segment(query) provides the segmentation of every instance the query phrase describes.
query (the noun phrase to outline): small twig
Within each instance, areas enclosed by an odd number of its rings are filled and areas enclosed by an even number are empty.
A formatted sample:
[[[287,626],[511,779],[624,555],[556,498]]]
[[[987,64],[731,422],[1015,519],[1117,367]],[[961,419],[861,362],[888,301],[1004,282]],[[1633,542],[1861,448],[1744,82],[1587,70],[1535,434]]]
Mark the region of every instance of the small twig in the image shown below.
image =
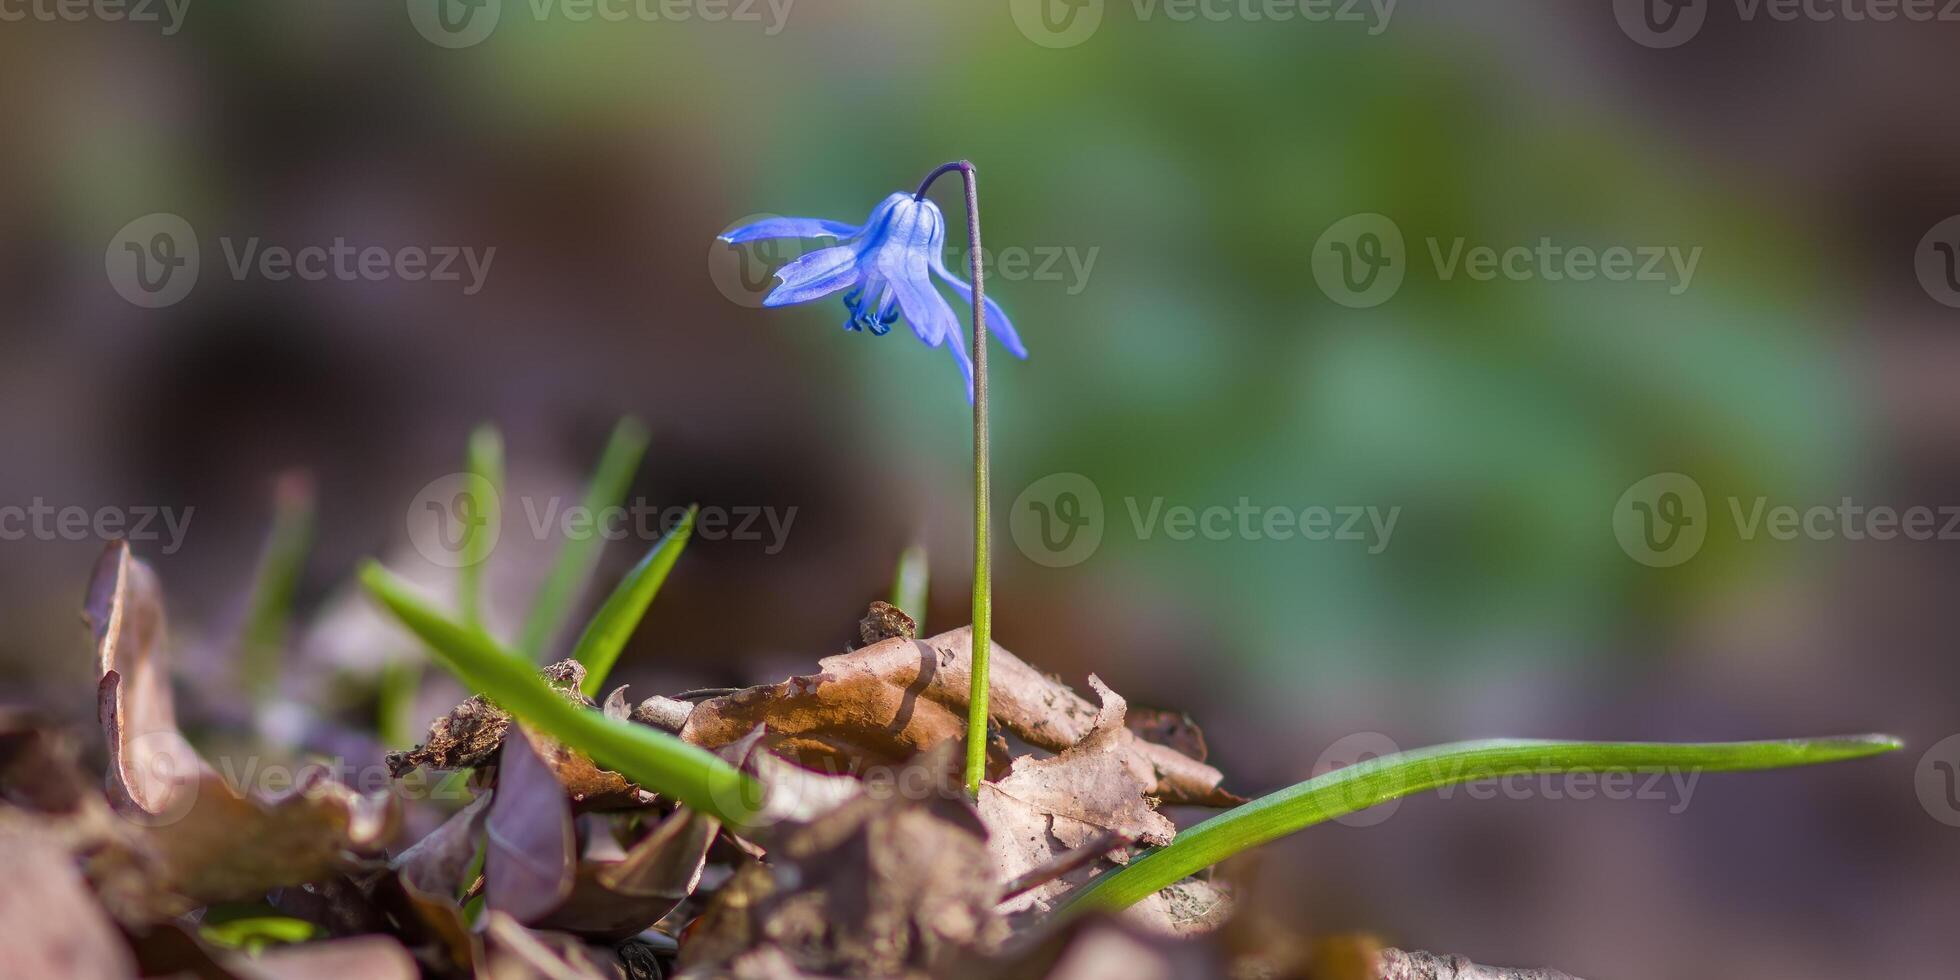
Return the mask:
[[[1083,867],[1109,853],[1132,843],[1131,839],[1115,832],[1106,830],[1082,845],[1056,856],[1047,862],[1016,877],[1005,886],[1000,901],[1004,902]]]
[[[743,688],[722,687],[718,688],[705,688],[686,691],[673,696],[674,700],[689,701],[696,701],[725,696],[741,692]]]
[[[1421,952],[1411,952],[1390,948],[1381,950],[1377,968],[1377,980],[1580,980],[1568,974],[1551,969],[1521,969],[1481,966],[1459,956],[1442,956]]]

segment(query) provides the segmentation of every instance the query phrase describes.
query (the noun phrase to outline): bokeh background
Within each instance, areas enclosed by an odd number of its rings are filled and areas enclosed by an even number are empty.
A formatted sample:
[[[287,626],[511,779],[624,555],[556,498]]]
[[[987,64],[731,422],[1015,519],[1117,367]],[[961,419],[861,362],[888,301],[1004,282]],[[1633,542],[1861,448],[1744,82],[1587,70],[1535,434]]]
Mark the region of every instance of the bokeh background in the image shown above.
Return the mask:
[[[302,578],[286,706],[342,712],[381,666],[416,653],[369,618],[346,582],[367,555],[443,582],[410,545],[418,492],[461,467],[467,433],[484,421],[504,431],[514,496],[569,503],[617,416],[637,415],[653,433],[634,499],[795,514],[782,541],[696,540],[618,670],[643,693],[776,680],[842,648],[908,542],[927,544],[934,574],[929,630],[964,623],[970,542],[969,425],[951,359],[908,338],[843,333],[841,306],[759,310],[767,269],[795,252],[723,248],[715,235],[758,212],[856,220],[948,158],[978,163],[993,293],[1034,351],[1028,362],[994,354],[998,639],[1076,684],[1093,670],[1134,702],[1190,711],[1239,791],[1264,793],[1354,750],[1495,735],[1705,740],[1889,730],[1908,750],[1856,766],[1703,779],[1686,799],[1414,798],[1371,826],[1326,826],[1263,851],[1255,875],[1283,918],[1301,930],[1368,929],[1406,945],[1610,978],[1945,976],[1960,902],[1960,741],[1953,615],[1960,541],[1745,537],[1729,504],[1960,506],[1960,296],[1938,274],[1960,233],[1934,227],[1960,209],[1960,24],[1772,16],[1732,2],[1690,2],[1670,33],[1643,28],[1638,4],[1413,0],[1317,22],[1295,5],[1115,0],[1085,5],[882,0],[649,4],[586,20],[575,0],[456,3],[449,31],[430,2],[196,2],[151,24],[9,3],[0,42],[0,506],[192,509],[182,540],[137,541],[169,589],[185,695],[226,716],[226,639],[243,610],[281,474],[304,471],[318,498],[318,537]],[[0,691],[88,726],[93,666],[76,610],[99,540],[55,529],[0,540]],[[496,249],[481,287],[356,275],[311,282],[230,271],[226,248],[330,244]],[[1136,526],[1131,508],[1239,506],[1400,508],[1389,542],[1174,538]],[[1477,245],[1699,249],[1691,280],[1610,282],[1446,275],[1430,252]],[[1324,232],[1355,214],[1383,215],[1405,240],[1403,282],[1384,303],[1354,309],[1314,275]],[[1614,533],[1630,486],[1678,472],[1706,494],[1706,542],[1679,565],[1645,564]],[[111,267],[134,220],[180,216],[200,243],[200,274],[182,301],[150,309],[122,297]],[[1008,532],[1030,486],[1064,472],[1083,476],[1104,505],[1100,545],[1060,566]],[[552,550],[510,504],[490,580],[514,617]],[[607,548],[602,583],[651,544],[638,538]],[[428,706],[456,694],[431,675]]]

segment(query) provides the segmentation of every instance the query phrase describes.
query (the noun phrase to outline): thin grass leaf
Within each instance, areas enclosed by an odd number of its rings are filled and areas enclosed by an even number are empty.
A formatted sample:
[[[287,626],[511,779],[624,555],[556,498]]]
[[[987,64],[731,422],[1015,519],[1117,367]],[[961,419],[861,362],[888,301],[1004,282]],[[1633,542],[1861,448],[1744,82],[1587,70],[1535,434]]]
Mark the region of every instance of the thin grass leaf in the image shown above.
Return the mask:
[[[256,570],[250,607],[240,638],[240,662],[244,687],[254,702],[262,702],[272,691],[279,673],[281,656],[285,647],[294,600],[302,570],[312,545],[316,510],[311,483],[303,474],[292,473],[281,477],[275,489],[272,526]]]
[[[561,632],[575,602],[592,575],[604,537],[595,533],[579,539],[566,539],[553,566],[540,587],[522,631],[518,649],[533,660],[541,663],[552,640]],[[595,516],[622,503],[648,443],[648,431],[633,418],[623,418],[614,428],[587,489],[584,504],[586,512]]]
[[[485,423],[471,433],[466,452],[467,481],[463,493],[470,496],[472,520],[463,521],[457,588],[457,606],[464,626],[480,630],[484,624],[482,588],[484,574],[502,519],[501,502],[504,486],[504,450],[501,434],[495,426]],[[379,738],[389,746],[405,748],[415,742],[417,720],[415,712],[424,666],[420,659],[397,659],[384,667],[377,692],[377,726]]]
[[[922,544],[914,544],[903,551],[896,567],[889,602],[912,618],[920,635],[925,635],[925,618],[929,584],[929,570],[927,552]]]
[[[293,917],[273,914],[240,914],[236,916],[208,915],[199,926],[198,933],[205,942],[223,948],[241,950],[256,954],[269,947],[307,942],[322,936],[324,931],[313,923]]]
[[[458,570],[458,606],[463,624],[476,629],[483,623],[482,596],[482,580],[494,537],[488,530],[500,527],[502,518],[500,503],[504,485],[504,450],[501,435],[496,427],[486,424],[478,427],[471,435],[467,451],[468,492],[475,494],[475,512],[482,520],[466,522],[461,550],[462,562]]]
[[[424,666],[419,658],[397,657],[384,665],[378,683],[376,709],[377,735],[384,744],[392,748],[406,748],[416,742],[416,702]]]
[[[690,539],[698,507],[690,507],[678,525],[661,538],[642,561],[628,573],[587,625],[572,654],[587,670],[582,690],[589,697],[597,697],[607,676]]]
[[[1839,738],[1723,743],[1605,743],[1502,739],[1458,742],[1379,757],[1321,775],[1245,804],[1181,832],[1169,845],[1150,851],[1121,868],[1098,877],[1072,895],[1061,913],[1124,908],[1191,874],[1248,849],[1314,825],[1400,797],[1448,785],[1504,776],[1577,772],[1703,772],[1775,769],[1858,758],[1896,750],[1903,744],[1891,736],[1863,735]]]
[[[482,693],[511,714],[648,789],[675,798],[694,809],[737,826],[745,825],[763,799],[759,784],[713,754],[652,727],[608,718],[601,713],[576,706],[546,684],[529,661],[507,650],[482,631],[466,629],[441,614],[410,591],[402,581],[372,561],[361,570],[361,581],[368,592],[429,646],[436,659],[472,690]]]

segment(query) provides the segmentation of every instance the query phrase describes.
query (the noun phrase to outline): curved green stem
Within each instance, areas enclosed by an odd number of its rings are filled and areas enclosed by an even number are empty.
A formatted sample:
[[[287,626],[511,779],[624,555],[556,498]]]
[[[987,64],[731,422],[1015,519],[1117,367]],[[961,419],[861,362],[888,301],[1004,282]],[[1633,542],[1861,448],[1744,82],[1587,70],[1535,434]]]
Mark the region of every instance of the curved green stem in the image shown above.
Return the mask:
[[[941,165],[924,179],[914,197],[923,199],[933,182],[943,174],[958,170],[963,179],[968,225],[968,240],[972,294],[972,339],[974,458],[974,567],[972,589],[972,652],[965,782],[969,792],[977,796],[985,765],[989,685],[989,655],[991,647],[990,455],[988,424],[988,375],[983,266],[976,172],[971,162],[962,160]]]

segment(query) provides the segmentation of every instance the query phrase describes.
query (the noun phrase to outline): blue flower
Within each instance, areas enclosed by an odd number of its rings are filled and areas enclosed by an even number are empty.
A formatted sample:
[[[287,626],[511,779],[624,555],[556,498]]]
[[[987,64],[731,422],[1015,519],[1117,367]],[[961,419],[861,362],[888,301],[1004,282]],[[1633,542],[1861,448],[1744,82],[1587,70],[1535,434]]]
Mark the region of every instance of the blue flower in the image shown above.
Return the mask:
[[[953,275],[944,264],[945,220],[934,202],[903,192],[891,194],[875,208],[862,227],[812,218],[769,218],[733,230],[720,237],[729,245],[768,239],[835,239],[839,244],[803,255],[775,272],[778,284],[763,302],[769,308],[810,302],[841,291],[848,315],[843,328],[883,335],[901,318],[908,322],[916,336],[929,347],[948,346],[967,381],[969,401],[972,397],[972,365],[957,317],[930,277],[936,274],[970,305],[973,291],[967,282]],[[988,329],[1014,357],[1026,359],[1027,351],[1004,311],[990,298],[986,300]]]

